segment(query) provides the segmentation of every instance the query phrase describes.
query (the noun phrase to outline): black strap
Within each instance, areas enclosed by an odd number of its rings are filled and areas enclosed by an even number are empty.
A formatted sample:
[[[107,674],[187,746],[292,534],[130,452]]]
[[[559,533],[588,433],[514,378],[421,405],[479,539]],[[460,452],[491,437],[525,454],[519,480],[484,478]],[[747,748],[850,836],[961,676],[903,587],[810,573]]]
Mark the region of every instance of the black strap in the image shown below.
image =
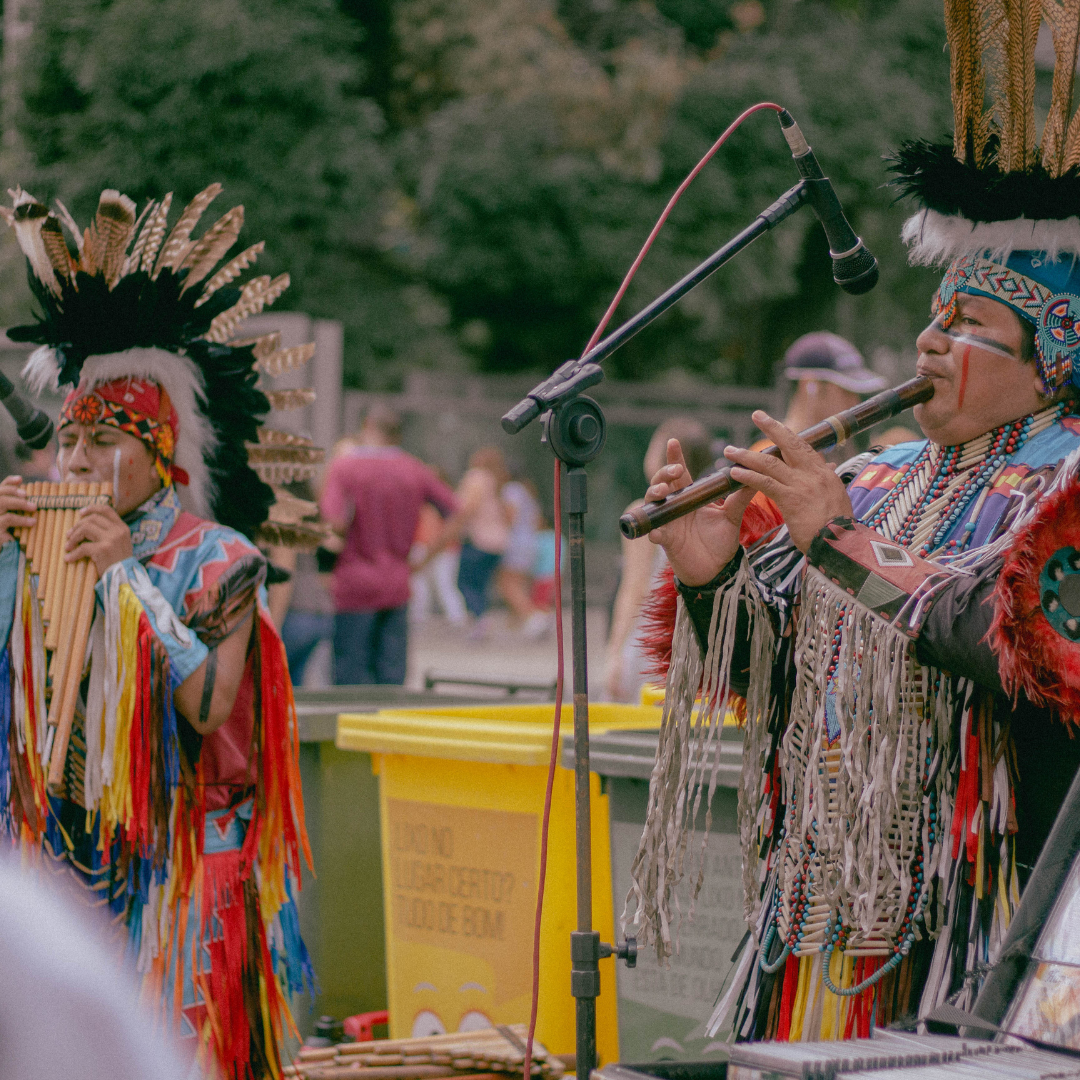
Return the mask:
[[[199,712],[199,727],[205,726],[208,721],[216,678],[217,662],[218,658],[217,645],[210,649],[207,657],[203,688]]]

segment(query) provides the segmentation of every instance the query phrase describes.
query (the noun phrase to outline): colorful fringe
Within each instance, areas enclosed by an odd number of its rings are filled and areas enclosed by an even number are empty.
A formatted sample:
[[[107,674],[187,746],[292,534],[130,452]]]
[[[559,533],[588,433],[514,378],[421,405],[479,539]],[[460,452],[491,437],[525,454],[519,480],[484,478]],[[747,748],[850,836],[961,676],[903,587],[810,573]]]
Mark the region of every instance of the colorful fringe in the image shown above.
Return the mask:
[[[0,652],[0,824],[28,854],[40,850],[71,865],[127,930],[127,946],[142,977],[143,999],[156,1005],[161,1021],[180,1031],[186,1023],[199,1039],[199,1055],[210,1074],[233,1078],[281,1075],[279,1046],[286,1031],[295,1033],[287,995],[313,989],[313,971],[300,935],[293,894],[300,879],[301,857],[311,866],[300,791],[298,726],[283,646],[265,612],[258,611],[253,636],[255,725],[252,750],[256,780],[249,817],[233,850],[206,853],[207,819],[199,766],[191,767],[181,748],[174,698],[177,682],[168,654],[136,592],[120,573],[111,577],[109,594],[92,627],[84,729],[83,806],[47,793],[42,762],[45,755],[44,651],[37,604],[30,601],[34,584],[21,558],[11,640]],[[185,979],[195,987],[201,1006],[185,1007]]]

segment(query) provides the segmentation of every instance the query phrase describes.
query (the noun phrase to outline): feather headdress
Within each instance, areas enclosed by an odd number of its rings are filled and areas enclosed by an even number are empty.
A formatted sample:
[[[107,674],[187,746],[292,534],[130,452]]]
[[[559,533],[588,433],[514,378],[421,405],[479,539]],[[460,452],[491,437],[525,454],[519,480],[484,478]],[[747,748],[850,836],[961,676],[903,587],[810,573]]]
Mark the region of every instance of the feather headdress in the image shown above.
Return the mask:
[[[307,441],[260,426],[270,408],[296,408],[311,402],[311,391],[263,391],[259,374],[273,377],[310,360],[314,344],[282,350],[278,334],[238,341],[233,338],[242,321],[273,303],[289,284],[288,275],[256,277],[239,286],[235,280],[254,263],[265,245],[253,244],[215,270],[236,243],[245,217],[242,205],[232,208],[197,238],[193,235],[205,210],[223,188],[213,183],[189,203],[170,230],[167,223],[173,195],[149,203],[138,216],[133,200],[113,189],[102,192],[94,221],[82,232],[62,203],[53,212],[19,188],[12,192],[13,206],[0,208],[28,261],[30,286],[41,308],[35,323],[8,330],[11,340],[39,343],[23,374],[32,390],[68,385],[87,390],[118,377],[147,378],[166,388],[181,417],[175,457],[191,481],[180,498],[194,513],[210,517],[249,536],[279,541],[284,531],[267,522],[277,494],[269,485],[310,477],[322,459],[322,452]],[[296,518],[296,508],[290,504],[285,517]]]
[[[951,320],[957,292],[987,295],[1010,306],[1036,329],[1036,359],[1045,392],[1053,394],[1069,383],[1080,389],[1080,272],[1080,114],[1075,97],[1077,55],[1080,48],[1080,0],[945,0],[945,28],[949,50],[954,129],[952,145],[910,141],[899,149],[891,164],[901,192],[919,201],[921,210],[905,224],[903,235],[914,264],[948,267],[933,309],[946,324]],[[1055,56],[1050,108],[1039,136],[1035,112],[1035,48],[1043,21],[1049,25]]]

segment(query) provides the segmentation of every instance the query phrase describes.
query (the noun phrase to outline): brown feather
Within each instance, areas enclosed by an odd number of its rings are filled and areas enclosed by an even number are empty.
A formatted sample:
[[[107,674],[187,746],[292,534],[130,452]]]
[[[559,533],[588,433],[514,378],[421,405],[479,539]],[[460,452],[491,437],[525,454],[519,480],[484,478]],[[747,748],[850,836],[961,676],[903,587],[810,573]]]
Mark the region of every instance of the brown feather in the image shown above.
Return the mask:
[[[139,269],[144,272],[151,273],[156,257],[164,238],[168,215],[174,193],[169,192],[149,214],[143,227],[143,231],[147,237],[142,253]]]
[[[258,446],[296,446],[309,447],[313,445],[313,440],[307,437],[299,436],[289,432],[260,426],[258,430]]]
[[[970,155],[977,166],[982,164],[989,132],[989,116],[984,107],[986,77],[983,54],[992,34],[994,23],[991,12],[992,0],[945,0],[945,20],[950,59],[951,92],[954,116],[954,153],[958,160],[966,161]]]
[[[263,462],[249,461],[250,466],[263,481],[269,484],[285,484],[313,478],[319,471],[322,462],[305,463],[295,462]]]
[[[278,524],[297,524],[307,519],[316,520],[319,516],[319,508],[317,503],[297,497],[286,489],[278,487],[274,489],[275,501],[269,511],[269,519]]]
[[[258,540],[264,544],[275,547],[283,547],[312,550],[322,545],[327,539],[330,532],[329,527],[320,522],[279,523],[271,520],[264,523],[258,530]],[[275,469],[282,468],[275,465]]]
[[[156,204],[156,200],[149,200],[139,215],[134,224],[132,232],[136,239],[124,262],[120,276],[122,277],[138,269],[141,258],[143,247],[146,241],[146,234],[141,227]]]
[[[97,260],[103,274],[111,289],[119,279],[134,226],[136,215],[136,204],[128,197],[115,190],[108,189],[102,192],[94,222],[91,227],[95,237]]]
[[[1055,54],[1055,65],[1052,84],[1051,105],[1043,131],[1040,148],[1044,168],[1052,175],[1061,175],[1065,152],[1066,134],[1073,110],[1077,52],[1080,47],[1080,0],[1043,0],[1043,13],[1051,29]]]
[[[265,242],[261,241],[246,249],[231,260],[212,277],[207,283],[194,307],[199,307],[204,303],[219,289],[232,281],[244,270],[254,263],[265,247]]]
[[[290,284],[289,274],[282,274],[272,280],[266,275],[252,279],[243,286],[240,300],[234,305],[214,318],[205,337],[211,341],[221,343],[226,342],[239,322],[251,315],[260,313],[265,307],[271,305]]]
[[[42,232],[49,215],[47,208],[18,186],[8,193],[13,197],[11,220],[20,247],[34,275],[54,293],[60,293],[60,285],[45,247]]]
[[[1069,124],[1065,139],[1061,169],[1063,173],[1080,164],[1080,108],[1074,114]]]
[[[81,258],[83,239],[82,233],[65,205],[59,199],[55,199],[55,204],[57,208],[59,218],[63,226],[67,228],[75,241],[77,252]]]
[[[1000,36],[995,66],[995,110],[1000,136],[998,163],[1003,171],[1024,171],[1034,164],[1036,137],[1034,109],[1035,74],[1034,51],[1042,15],[1041,0],[1002,0],[1005,22],[1004,33]]]
[[[261,357],[257,357],[258,362],[257,366],[269,376],[276,377],[302,366],[308,362],[314,355],[316,346],[313,342],[302,345],[284,349],[277,349]]]
[[[297,389],[273,390],[265,390],[264,392],[271,404],[272,410],[285,411],[306,407],[315,401],[315,390],[308,388],[299,388]]]
[[[218,262],[235,243],[244,222],[244,206],[236,206],[216,222],[192,247],[177,270],[189,269],[182,291],[183,292],[200,282],[210,273]]]
[[[192,246],[189,238],[205,210],[213,200],[223,190],[221,183],[213,183],[197,195],[185,208],[170,233],[163,246],[152,275],[155,279],[166,268],[176,270]]]
[[[50,213],[43,223],[41,237],[46,254],[55,271],[65,277],[70,277],[74,264],[66,242],[63,235],[63,231],[59,220],[55,214]]]

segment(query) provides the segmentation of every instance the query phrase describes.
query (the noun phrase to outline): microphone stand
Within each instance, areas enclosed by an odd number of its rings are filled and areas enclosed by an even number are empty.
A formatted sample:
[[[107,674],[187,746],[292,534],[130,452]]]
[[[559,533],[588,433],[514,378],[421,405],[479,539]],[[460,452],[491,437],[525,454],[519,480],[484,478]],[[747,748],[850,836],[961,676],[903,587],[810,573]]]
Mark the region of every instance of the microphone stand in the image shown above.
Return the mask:
[[[592,929],[591,821],[584,520],[587,509],[587,478],[584,466],[599,455],[606,441],[606,421],[599,403],[580,392],[604,379],[599,363],[761,235],[800,209],[810,199],[806,181],[800,181],[758,216],[755,221],[649,305],[578,359],[565,362],[501,419],[505,432],[515,435],[540,416],[543,424],[543,439],[566,468],[567,520],[571,590],[576,836],[577,930],[571,934],[571,992],[576,1000],[576,1080],[588,1080],[596,1064],[596,998],[600,992],[599,960],[615,954],[631,967],[636,965],[637,948],[634,937],[617,946],[600,943],[599,932]]]

